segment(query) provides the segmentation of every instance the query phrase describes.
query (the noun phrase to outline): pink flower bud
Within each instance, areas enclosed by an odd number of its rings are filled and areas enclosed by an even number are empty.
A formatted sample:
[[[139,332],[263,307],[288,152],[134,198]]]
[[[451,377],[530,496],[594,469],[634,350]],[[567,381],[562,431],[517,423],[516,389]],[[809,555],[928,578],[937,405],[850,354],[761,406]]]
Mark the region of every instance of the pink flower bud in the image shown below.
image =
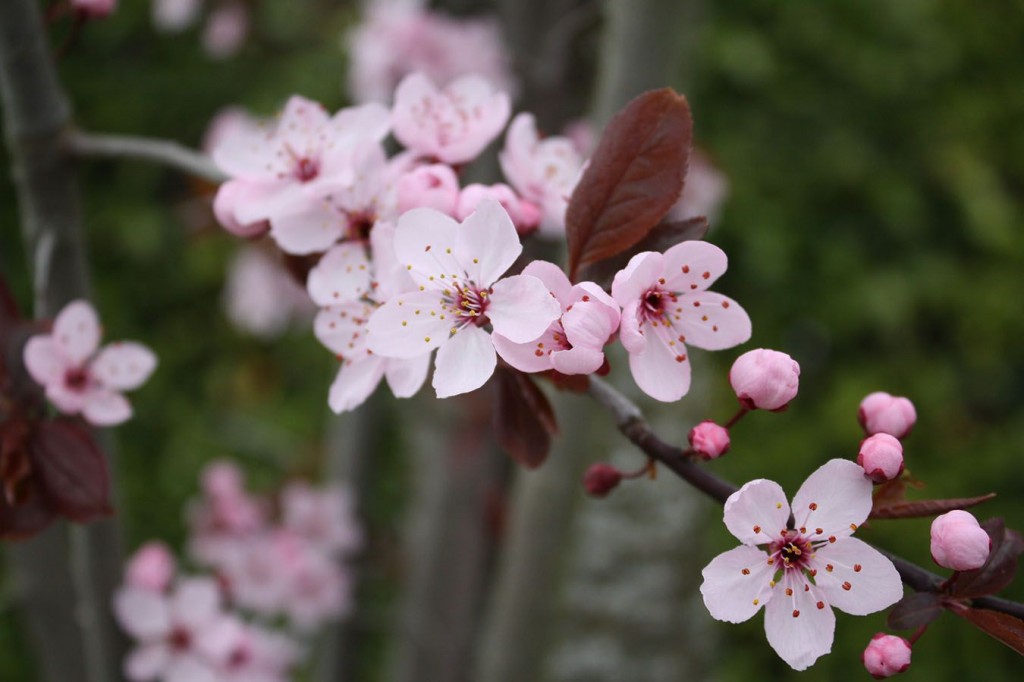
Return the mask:
[[[896,397],[884,392],[875,392],[870,394],[861,402],[858,413],[858,420],[868,436],[878,433],[885,433],[901,439],[909,434],[916,421],[916,411],[910,400],[904,397]]]
[[[235,209],[239,202],[244,200],[246,194],[249,189],[244,181],[238,180],[230,180],[221,185],[214,199],[213,206],[214,215],[220,224],[228,231],[238,236],[246,238],[255,238],[261,236],[270,230],[270,225],[268,221],[261,221],[250,224],[243,224],[236,218]]]
[[[499,202],[509,215],[519,235],[524,236],[532,233],[538,229],[542,217],[540,209],[534,204],[520,197],[512,188],[500,182],[490,186],[474,183],[465,187],[460,194],[456,211],[456,216],[459,220],[463,220],[469,215],[474,212],[481,202],[491,199]]]
[[[403,213],[413,208],[424,207],[432,208],[448,215],[455,216],[457,203],[459,199],[459,184],[456,174],[450,166],[443,164],[434,164],[415,168],[400,177],[397,184],[397,196],[399,212]]]
[[[600,463],[595,464],[588,468],[583,478],[583,483],[587,494],[593,497],[602,498],[608,495],[614,488],[618,486],[622,479],[622,474],[619,470],[612,466],[607,464]]]
[[[904,466],[902,445],[898,439],[886,433],[878,433],[865,439],[861,444],[857,460],[872,481],[879,483],[894,479],[902,473]]]
[[[156,592],[162,592],[171,584],[176,572],[176,565],[174,557],[166,545],[161,542],[154,541],[143,545],[130,559],[126,567],[125,583],[129,586]]]
[[[972,570],[981,567],[988,558],[991,546],[990,538],[971,513],[961,510],[953,510],[934,519],[930,531],[931,543],[930,547],[933,560],[940,566],[958,571]]]
[[[910,667],[911,659],[911,644],[904,638],[883,633],[876,633],[862,654],[862,662],[869,673],[876,679],[886,678],[904,672]]]
[[[702,459],[710,460],[724,455],[730,448],[730,438],[728,430],[710,420],[706,420],[698,424],[690,430],[688,439],[691,446]]]
[[[113,12],[117,5],[117,0],[71,0],[71,6],[81,14],[90,19],[101,19],[107,17]]]
[[[798,363],[785,353],[767,349],[756,349],[743,354],[734,362],[729,375],[730,382],[741,404],[748,409],[763,409],[771,411],[780,411],[785,409],[798,392],[800,368]]]

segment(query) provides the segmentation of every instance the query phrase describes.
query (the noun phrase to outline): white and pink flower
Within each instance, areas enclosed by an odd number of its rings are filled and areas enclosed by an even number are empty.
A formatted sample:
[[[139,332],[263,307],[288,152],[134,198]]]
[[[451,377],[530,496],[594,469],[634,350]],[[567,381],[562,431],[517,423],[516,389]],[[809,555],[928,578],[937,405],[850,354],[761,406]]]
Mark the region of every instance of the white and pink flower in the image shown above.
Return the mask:
[[[51,334],[33,336],[24,348],[24,364],[34,380],[45,388],[47,399],[64,414],[81,414],[89,422],[97,426],[110,426],[122,423],[132,416],[132,408],[122,392],[136,389],[144,383],[156,367],[157,357],[147,346],[133,342],[114,342],[100,349],[101,327],[95,310],[87,301],[77,300],[68,304],[56,317]]]
[[[903,596],[901,580],[892,563],[875,549],[850,535],[868,518],[872,505],[872,484],[861,467],[851,461],[835,459],[824,464],[807,479],[789,505],[781,486],[765,478],[751,481],[729,497],[724,507],[725,526],[743,544],[716,557],[703,571],[701,590],[706,607],[715,619],[736,623],[746,621],[765,607],[765,629],[769,644],[793,669],[804,670],[832,649],[835,621],[832,606],[853,615],[865,615],[889,607]]]
[[[520,255],[522,247],[511,219],[498,202],[485,202],[462,223],[431,209],[413,209],[399,218],[394,241],[396,258],[407,270],[420,290],[393,296],[373,314],[368,325],[368,349],[384,357],[413,358],[438,348],[433,383],[439,398],[473,391],[484,384],[496,368],[497,356],[488,326],[515,344],[536,340],[561,315],[561,307],[542,281],[526,274],[500,279]]]
[[[497,90],[484,78],[473,75],[460,77],[439,90],[426,76],[416,73],[403,78],[396,91],[392,114],[392,125],[395,138],[421,157],[434,159],[449,164],[461,164],[474,159],[503,129],[510,115],[511,105],[507,93]]]
[[[672,247],[664,253],[644,252],[635,255],[613,280],[612,297],[623,307],[619,338],[629,354],[630,369],[637,384],[645,393],[658,400],[669,402],[680,399],[689,389],[691,373],[686,344],[709,350],[726,349],[747,341],[751,333],[751,322],[746,312],[731,298],[706,290],[727,270],[727,258],[722,249],[702,241],[687,241]]]
[[[524,372],[539,372],[553,369],[563,374],[590,374],[597,371],[606,362],[603,349],[619,326],[620,310],[614,300],[598,286],[590,281],[573,285],[560,267],[545,261],[534,261],[525,267],[522,274],[535,277],[543,282],[561,307],[561,317],[550,325],[543,335],[526,343],[514,343],[497,332],[493,336],[494,344],[502,358],[512,366]]]

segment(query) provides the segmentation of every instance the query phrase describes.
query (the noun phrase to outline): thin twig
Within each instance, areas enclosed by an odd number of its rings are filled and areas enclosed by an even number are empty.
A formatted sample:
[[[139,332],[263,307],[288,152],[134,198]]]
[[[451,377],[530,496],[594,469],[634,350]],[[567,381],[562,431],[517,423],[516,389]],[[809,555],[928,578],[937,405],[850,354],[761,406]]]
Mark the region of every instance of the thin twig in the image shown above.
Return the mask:
[[[619,430],[644,453],[663,464],[692,485],[712,498],[722,503],[738,488],[734,485],[699,467],[687,457],[684,450],[663,441],[654,433],[644,419],[640,408],[609,384],[593,375],[589,382],[589,394],[612,414]],[[876,548],[893,563],[903,582],[917,592],[940,592],[944,583],[941,577],[884,549]],[[1024,620],[1024,604],[996,597],[987,596],[971,599],[970,604],[975,607],[1001,612]]]
[[[191,175],[217,183],[225,182],[229,177],[219,169],[210,157],[173,141],[134,136],[88,133],[80,131],[73,131],[66,138],[66,149],[76,157],[120,158],[132,158],[147,161],[176,169]]]

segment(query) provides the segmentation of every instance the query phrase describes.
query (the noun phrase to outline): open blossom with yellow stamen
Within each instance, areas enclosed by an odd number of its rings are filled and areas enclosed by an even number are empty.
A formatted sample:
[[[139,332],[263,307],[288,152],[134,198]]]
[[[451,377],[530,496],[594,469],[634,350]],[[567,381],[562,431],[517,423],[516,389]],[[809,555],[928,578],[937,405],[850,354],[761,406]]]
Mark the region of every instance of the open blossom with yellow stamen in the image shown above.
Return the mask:
[[[744,544],[715,558],[704,570],[701,591],[708,610],[715,619],[736,623],[746,621],[765,606],[765,630],[769,644],[792,668],[803,671],[831,649],[835,625],[833,606],[853,615],[866,615],[886,608],[902,598],[902,583],[892,563],[871,546],[850,536],[869,515],[872,504],[872,484],[861,467],[849,460],[832,459],[807,478],[789,506],[781,486],[764,478],[749,482],[726,500],[724,515],[725,526]]]

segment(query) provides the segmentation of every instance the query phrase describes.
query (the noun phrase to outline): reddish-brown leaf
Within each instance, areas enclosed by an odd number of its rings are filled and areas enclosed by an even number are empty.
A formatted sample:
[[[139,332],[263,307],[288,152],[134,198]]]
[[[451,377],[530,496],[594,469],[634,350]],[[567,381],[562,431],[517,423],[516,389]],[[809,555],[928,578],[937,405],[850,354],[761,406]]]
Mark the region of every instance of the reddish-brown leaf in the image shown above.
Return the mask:
[[[1008,646],[1019,654],[1024,656],[1024,621],[1004,613],[985,609],[967,608],[956,608],[950,610],[955,614],[971,622],[977,627],[994,638]]]
[[[934,516],[958,509],[965,509],[975,506],[992,499],[996,496],[994,492],[981,496],[966,498],[943,499],[910,501],[906,500],[881,500],[876,496],[870,518],[881,519],[910,518]]]
[[[31,497],[17,506],[10,505],[4,498],[0,496],[0,539],[5,541],[26,539],[35,535],[42,531],[54,520],[55,516],[53,511],[42,498],[38,491],[33,491]]]
[[[611,120],[571,198],[566,213],[570,279],[575,281],[578,267],[617,255],[642,240],[663,218],[682,193],[692,144],[692,121],[686,98],[667,88],[643,93],[631,102]]]
[[[545,395],[526,374],[500,366],[495,375],[497,394],[494,404],[493,425],[497,440],[502,449],[518,462],[529,468],[535,468],[546,460],[550,447],[551,436],[558,432],[557,423],[553,410]]]
[[[635,254],[647,251],[663,252],[669,248],[684,241],[704,239],[709,226],[705,216],[698,216],[681,221],[662,222],[657,225],[638,243],[616,255],[581,267],[579,271],[579,279],[595,282],[608,288],[617,272],[623,269]]]
[[[997,517],[986,520],[982,525],[990,537],[991,547],[989,556],[985,564],[978,569],[960,572],[956,577],[952,592],[955,597],[968,598],[995,594],[1009,585],[1015,577],[1019,557],[1024,551],[1024,540],[1019,533],[1011,529],[1006,529],[1002,519]]]
[[[940,596],[929,592],[915,592],[904,597],[893,607],[888,616],[887,623],[890,628],[899,630],[914,629],[924,626],[936,619],[942,612],[943,608]]]
[[[89,431],[79,424],[68,419],[41,422],[34,430],[30,447],[34,472],[45,496],[57,512],[73,521],[86,522],[112,513],[109,501],[110,489],[107,463]]]

